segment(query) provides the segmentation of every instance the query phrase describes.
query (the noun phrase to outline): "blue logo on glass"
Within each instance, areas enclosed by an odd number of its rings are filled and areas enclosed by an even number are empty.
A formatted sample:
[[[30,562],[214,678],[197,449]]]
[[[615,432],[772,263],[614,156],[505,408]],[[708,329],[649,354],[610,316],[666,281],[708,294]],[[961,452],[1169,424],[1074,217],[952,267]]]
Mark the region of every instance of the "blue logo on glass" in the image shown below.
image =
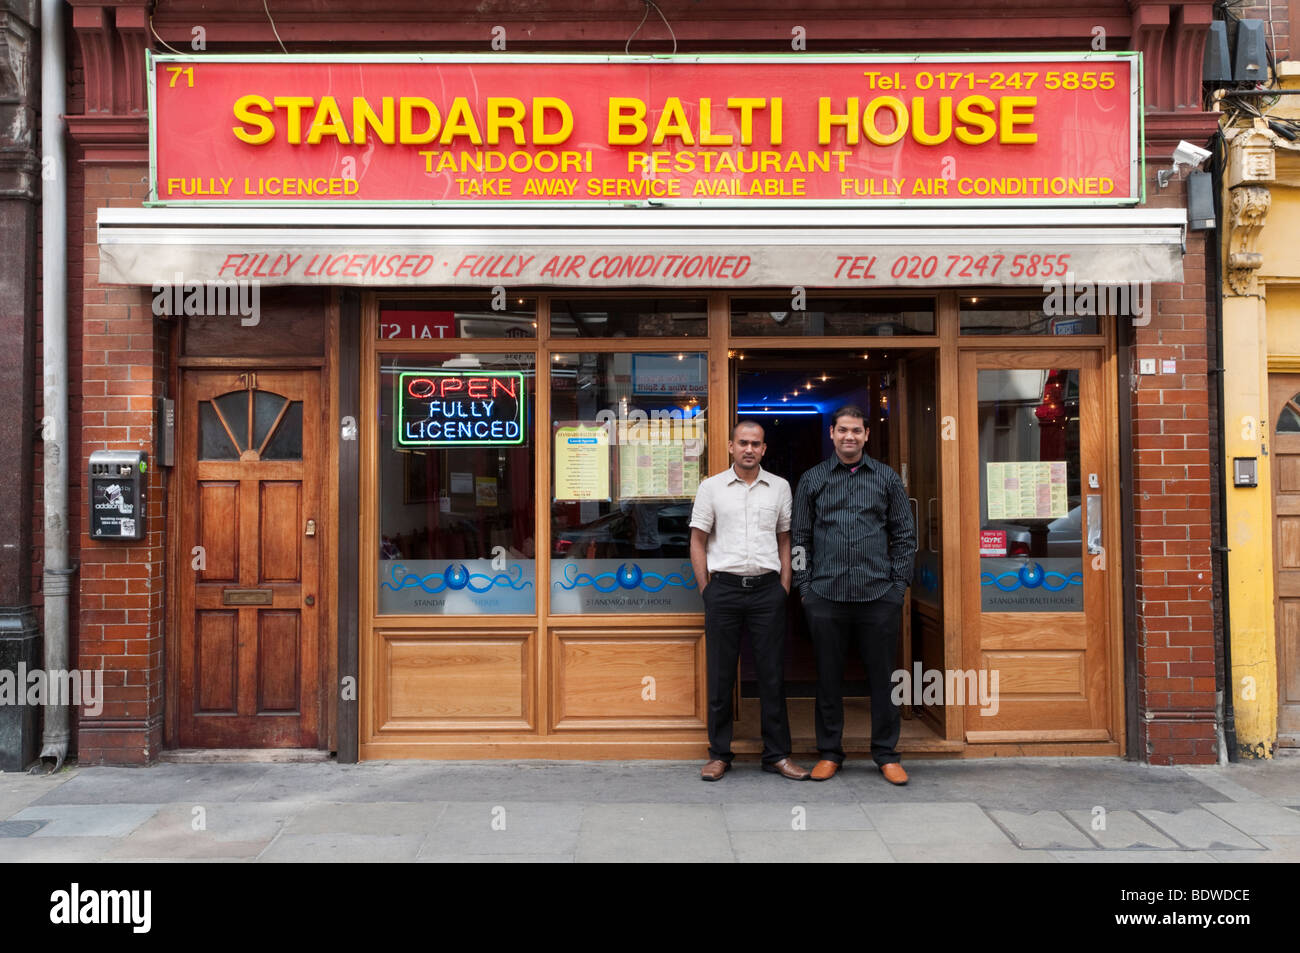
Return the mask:
[[[604,572],[594,575],[579,571],[575,564],[569,563],[564,566],[563,579],[555,581],[554,585],[568,591],[583,587],[590,587],[602,593],[608,593],[620,588],[627,590],[640,589],[649,593],[656,593],[668,587],[680,587],[686,589],[696,589],[696,583],[690,563],[682,563],[681,572],[672,572],[662,575],[658,573],[645,571],[637,564],[622,563],[615,572]]]
[[[1014,592],[1021,589],[1041,589],[1051,592],[1059,592],[1071,586],[1082,586],[1082,573],[1074,572],[1067,575],[1053,571],[1045,571],[1039,563],[1027,563],[1017,570],[1004,572],[996,576],[987,572],[981,574],[981,586],[993,586],[1004,592]]]
[[[458,591],[467,589],[471,592],[481,594],[498,587],[519,591],[532,587],[532,581],[522,579],[523,571],[519,565],[511,566],[509,570],[492,575],[470,571],[462,564],[450,564],[441,572],[434,572],[424,575],[409,571],[399,563],[392,566],[389,573],[389,579],[381,581],[379,588],[399,592],[409,589],[420,589],[429,594],[437,594],[447,590]]]

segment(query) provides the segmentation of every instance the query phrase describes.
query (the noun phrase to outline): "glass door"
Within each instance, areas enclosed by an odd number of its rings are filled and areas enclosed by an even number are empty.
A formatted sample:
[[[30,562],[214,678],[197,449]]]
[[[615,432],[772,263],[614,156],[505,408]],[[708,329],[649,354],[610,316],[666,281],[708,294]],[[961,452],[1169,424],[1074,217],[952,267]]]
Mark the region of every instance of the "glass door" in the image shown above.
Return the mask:
[[[964,670],[948,680],[949,704],[965,705],[967,741],[1103,741],[1112,740],[1112,678],[1117,632],[1111,633],[1106,548],[1119,529],[1105,524],[1106,494],[1118,491],[1107,448],[1101,366],[1096,350],[1022,350],[995,352],[967,351],[961,359],[961,441],[963,620]]]

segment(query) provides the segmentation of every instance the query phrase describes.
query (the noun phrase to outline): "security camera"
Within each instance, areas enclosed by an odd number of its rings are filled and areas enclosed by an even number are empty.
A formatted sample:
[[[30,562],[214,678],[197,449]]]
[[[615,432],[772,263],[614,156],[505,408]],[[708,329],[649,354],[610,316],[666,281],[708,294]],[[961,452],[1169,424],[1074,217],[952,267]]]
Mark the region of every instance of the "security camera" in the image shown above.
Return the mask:
[[[1176,170],[1181,165],[1185,165],[1195,169],[1200,167],[1211,155],[1210,151],[1183,140],[1177,146],[1173,154],[1174,169]]]
[[[1171,179],[1179,174],[1180,168],[1197,169],[1211,156],[1211,152],[1185,140],[1181,140],[1175,149],[1173,155],[1173,162],[1170,169],[1157,171],[1157,181],[1161,188],[1166,187]]]

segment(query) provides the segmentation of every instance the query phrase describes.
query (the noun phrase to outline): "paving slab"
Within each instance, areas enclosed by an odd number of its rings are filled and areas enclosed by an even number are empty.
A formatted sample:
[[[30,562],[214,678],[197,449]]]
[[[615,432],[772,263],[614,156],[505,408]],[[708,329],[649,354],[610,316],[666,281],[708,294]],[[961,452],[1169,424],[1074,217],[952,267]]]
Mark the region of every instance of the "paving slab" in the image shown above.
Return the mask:
[[[500,854],[527,855],[574,856],[586,806],[580,803],[558,802],[511,802],[495,804],[485,803],[450,803],[419,852],[419,859],[449,860],[461,857],[483,857]]]
[[[732,831],[730,837],[736,860],[740,862],[847,863],[893,863],[894,859],[878,833],[867,830],[809,830],[799,831]]]
[[[1059,811],[1041,811],[1026,813],[1001,810],[993,810],[988,813],[1008,834],[1013,842],[1021,849],[1089,849],[1097,846]]]
[[[1062,862],[1071,863],[1122,863],[1145,864],[1187,863],[1218,863],[1212,851],[1191,851],[1185,850],[1163,851],[1144,851],[1138,850],[1122,851],[1099,850],[1090,852],[1080,851],[1053,851],[1047,852]]]
[[[1090,810],[1099,804],[1108,810],[1145,808],[1172,811],[1223,799],[1212,788],[1188,776],[1180,768],[1146,765],[1110,758],[1078,758],[1012,759],[966,759],[946,761],[907,760],[909,784],[901,787],[888,784],[870,762],[848,762],[835,780],[843,779],[863,803],[901,803],[943,801],[974,802],[986,808],[1030,812],[1038,810]]]
[[[149,767],[95,767],[79,769],[76,775],[44,794],[36,803],[44,804],[182,803],[221,802],[234,801],[268,771],[283,769],[286,765],[250,764],[159,764]]]
[[[734,832],[745,831],[792,832],[797,830],[796,823],[808,832],[872,830],[871,822],[859,804],[820,803],[804,804],[795,796],[787,803],[742,804],[726,803],[722,804],[728,829]]]
[[[399,835],[419,831],[427,833],[435,827],[447,807],[445,802],[423,802],[305,802],[291,812],[284,833],[297,835],[314,834],[350,834]]]
[[[1223,797],[1215,800],[1227,799],[1233,801],[1253,801],[1264,800],[1264,796],[1251,789],[1229,775],[1230,770],[1235,777],[1242,777],[1242,772],[1232,770],[1231,766],[1184,766],[1180,769],[1190,778],[1211,787]]]
[[[934,845],[971,844],[1006,845],[1010,843],[1006,834],[974,803],[957,803],[929,802],[910,804],[865,804],[864,809],[874,828],[891,847],[896,844]]]
[[[555,864],[560,863],[574,863],[575,859],[572,853],[562,854],[482,854],[448,857],[418,857],[416,861],[424,863],[496,863],[500,864],[537,863]]]
[[[1104,816],[1105,828],[1100,830],[1093,827],[1095,816],[1091,811],[1066,811],[1066,815],[1103,848],[1111,850],[1162,849],[1180,850],[1178,844],[1158,831],[1133,811],[1107,811]]]
[[[1222,862],[1275,863],[1300,863],[1300,836],[1292,835],[1258,835],[1256,839],[1268,849],[1264,851],[1254,850],[1215,850],[1210,852]]]
[[[50,794],[75,775],[75,768],[52,775],[28,775],[20,772],[0,773],[0,819],[5,819],[40,799]]]
[[[725,816],[720,805],[643,803],[639,804],[591,804],[584,812],[576,853],[578,862],[732,862],[735,858],[725,824]]]
[[[109,838],[96,836],[90,837],[59,836],[59,837],[0,839],[0,863],[81,863],[98,861],[114,847],[114,841]]]
[[[1300,804],[1300,749],[1284,749],[1279,751],[1272,760],[1244,761],[1221,767],[1186,766],[1182,769],[1191,778],[1198,779],[1204,774],[1220,773],[1228,776],[1231,781],[1263,797],[1289,804]],[[1212,798],[1206,800],[1222,800]]]
[[[887,845],[891,855],[900,863],[1060,863],[1059,859],[1049,850],[1022,850],[1011,843],[1002,844],[960,844],[938,845],[895,844]]]
[[[124,838],[158,812],[158,805],[137,803],[94,805],[70,804],[53,805],[39,804],[27,808],[12,816],[16,820],[46,820],[49,822],[32,834],[31,838],[54,837],[89,837]]]
[[[1207,849],[1263,849],[1262,845],[1228,823],[1201,807],[1196,807],[1172,813],[1144,810],[1139,812],[1143,818],[1185,848],[1196,850]]]
[[[199,813],[192,805],[167,805],[132,833],[119,841],[105,860],[125,860],[142,857],[163,857],[178,860],[236,858],[255,859],[303,805],[297,802],[293,804],[255,804],[243,803],[215,804],[205,807]]]
[[[284,862],[300,863],[305,862],[371,863],[409,862],[414,861],[427,834],[422,833],[402,835],[332,834],[279,835],[256,859],[261,863]]]
[[[1249,835],[1300,835],[1300,813],[1283,806],[1264,800],[1238,803],[1205,803],[1202,807],[1241,831]]]

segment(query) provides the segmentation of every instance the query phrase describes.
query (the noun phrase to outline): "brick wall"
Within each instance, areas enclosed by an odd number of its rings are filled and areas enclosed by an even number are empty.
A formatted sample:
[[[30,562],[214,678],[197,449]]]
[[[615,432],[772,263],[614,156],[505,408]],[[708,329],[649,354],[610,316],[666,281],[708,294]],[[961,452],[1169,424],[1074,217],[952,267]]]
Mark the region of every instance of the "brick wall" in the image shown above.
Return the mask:
[[[1300,18],[1300,2],[1293,0],[1252,0],[1243,3],[1233,11],[1239,19],[1255,19],[1265,22],[1265,35],[1276,60],[1280,61],[1292,58],[1291,30],[1290,23]]]
[[[147,539],[140,543],[104,543],[88,540],[88,514],[80,522],[81,549],[79,641],[82,667],[105,670],[105,705],[100,717],[80,719],[79,759],[83,763],[139,763],[154,759],[162,743],[165,524],[163,471],[155,464],[148,469]],[[155,461],[155,401],[164,394],[166,359],[165,331],[152,314],[148,289],[99,286],[95,230],[96,208],[140,205],[147,193],[147,167],[135,164],[86,164],[85,177],[83,250],[85,266],[82,300],[82,462],[98,449],[140,449]]]
[[[1205,233],[1190,232],[1184,263],[1184,284],[1154,285],[1156,304],[1149,326],[1137,327],[1132,351],[1133,489],[1136,593],[1140,756],[1154,764],[1208,763],[1217,760],[1215,718],[1216,689],[1210,519],[1211,487],[1208,376]],[[1153,176],[1160,163],[1149,163],[1148,205],[1180,207],[1186,202],[1182,182],[1161,191]],[[1176,360],[1175,374],[1137,375],[1138,359]]]

